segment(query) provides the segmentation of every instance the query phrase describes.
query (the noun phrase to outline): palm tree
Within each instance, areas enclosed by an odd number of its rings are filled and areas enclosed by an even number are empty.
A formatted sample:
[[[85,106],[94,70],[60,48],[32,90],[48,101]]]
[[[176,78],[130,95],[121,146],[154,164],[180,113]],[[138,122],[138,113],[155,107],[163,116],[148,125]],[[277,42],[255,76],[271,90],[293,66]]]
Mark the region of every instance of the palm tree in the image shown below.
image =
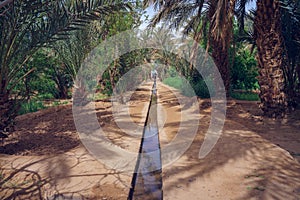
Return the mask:
[[[214,0],[214,2],[211,2],[211,7],[209,11],[209,19],[211,19],[210,24],[209,32],[212,33],[212,37],[210,37],[209,42],[211,43],[212,51],[212,56],[219,71],[224,82],[225,89],[226,91],[226,95],[229,96],[230,88],[230,72],[229,67],[230,69],[229,58],[229,50],[233,35],[233,18],[235,5],[236,1],[234,0],[225,1],[219,0]]]
[[[113,1],[91,0],[84,1],[76,0],[57,1],[53,0],[48,1],[44,0],[7,0],[0,3],[0,93],[0,130],[3,130],[13,123],[18,108],[15,100],[11,99],[11,90],[25,77],[34,69],[30,69],[22,78],[17,76],[18,72],[23,66],[38,49],[48,44],[68,37],[68,32],[79,29],[87,24],[92,20],[101,20],[105,16],[115,11],[128,9],[127,4],[114,4]]]
[[[168,30],[162,27],[157,27],[152,30],[152,35],[153,39],[149,42],[153,43],[151,44],[162,49],[159,49],[153,50],[153,58],[151,59],[156,59],[158,60],[164,65],[163,68],[159,68],[159,73],[158,73],[161,79],[164,78],[165,75],[167,71],[170,67],[170,65],[174,56],[173,54],[172,56],[172,51],[174,54],[175,48],[175,39],[176,41],[175,35]]]
[[[285,22],[282,25],[282,31],[284,42],[285,49],[285,53],[287,61],[283,67],[283,71],[285,76],[285,80],[286,94],[288,95],[288,99],[289,105],[294,106],[300,103],[300,97],[299,93],[300,87],[300,53],[299,55],[300,47],[300,5],[299,1],[293,0],[282,0],[281,3],[282,7],[281,8],[281,20]]]
[[[220,72],[224,83],[227,95],[229,95],[230,85],[229,60],[228,52],[233,33],[232,32],[232,27],[234,11],[236,0],[213,0],[207,1],[201,0],[187,1],[189,0],[164,1],[144,0],[144,6],[154,5],[154,8],[159,9],[159,13],[152,19],[151,23],[152,27],[161,22],[165,26],[178,30],[184,27],[184,32],[187,34],[192,34],[194,38],[198,43],[201,39],[207,37],[207,47],[212,49],[212,56],[216,65]]]
[[[281,12],[279,0],[258,0],[256,14],[254,24],[257,52],[258,52],[257,57],[259,72],[258,81],[260,85],[260,96],[262,109],[267,116],[274,117],[282,116],[286,113],[288,104],[287,103],[287,97],[285,93],[285,83],[283,67],[286,63],[286,58],[283,56],[285,51],[284,42],[281,29]]]
[[[250,0],[239,0],[236,12],[239,28],[239,35],[240,39],[250,40],[251,43],[258,45],[257,38],[260,44],[259,48],[260,51],[256,58],[260,61],[259,66],[261,72],[259,84],[262,84],[261,96],[262,108],[267,116],[276,117],[284,115],[288,107],[286,105],[291,106],[295,106],[299,100],[297,95],[300,88],[298,87],[300,74],[300,58],[299,53],[300,47],[299,38],[300,5],[298,0],[281,0],[276,2],[272,1],[266,4],[266,1],[257,1],[257,4],[260,4],[258,11],[254,10],[251,11],[251,15],[245,14],[245,5]],[[281,61],[276,61],[278,64],[281,63],[276,73],[278,77],[276,78],[269,77],[276,71],[272,66],[271,70],[269,63],[260,64],[268,59],[270,63],[274,63],[275,58],[266,57],[266,50],[270,54],[272,45],[271,41],[273,36],[268,36],[269,30],[273,33],[276,32],[280,39],[274,43],[276,48],[272,47],[278,52],[272,52],[272,56],[281,52]],[[244,27],[244,18],[248,18],[252,21],[256,21],[256,24],[254,24],[255,34],[251,32],[245,32]],[[281,92],[271,94],[270,90],[278,91],[278,85],[281,85]],[[269,41],[268,51],[262,47]],[[268,8],[272,8],[269,13],[262,10]],[[278,100],[280,95],[285,96],[284,100]],[[282,103],[275,103],[277,101],[284,102]],[[266,38],[269,39],[262,44]],[[279,17],[281,21],[276,21]],[[279,22],[284,20],[284,24]],[[273,16],[277,16],[276,20]],[[280,79],[279,83],[276,79]],[[278,75],[279,70],[281,75]],[[260,14],[256,14],[257,11]]]

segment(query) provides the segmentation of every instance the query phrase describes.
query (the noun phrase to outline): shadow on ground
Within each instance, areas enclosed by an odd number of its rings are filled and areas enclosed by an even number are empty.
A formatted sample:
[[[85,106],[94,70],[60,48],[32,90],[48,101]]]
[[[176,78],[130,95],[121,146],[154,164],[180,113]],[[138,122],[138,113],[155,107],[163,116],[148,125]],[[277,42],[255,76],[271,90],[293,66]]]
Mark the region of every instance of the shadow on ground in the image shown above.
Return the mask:
[[[1,158],[0,161],[0,200],[23,199],[76,199],[90,199],[94,200],[103,199],[126,199],[130,187],[131,175],[133,174],[119,172],[104,165],[93,157],[83,146],[76,131],[72,111],[72,105],[65,105],[20,116],[17,119],[17,125],[16,129],[0,147]],[[134,149],[134,146],[129,137],[126,133],[119,129],[114,120],[110,101],[105,100],[95,102],[96,108],[93,112],[97,116],[99,123],[106,132],[106,137],[114,144],[125,149]],[[146,93],[150,90],[140,89],[131,97],[130,105],[139,107],[137,110],[133,110],[130,114],[137,123],[144,114],[141,110],[144,103],[148,101]],[[117,155],[111,153],[104,155],[107,159],[118,159]],[[140,139],[138,137],[136,149],[139,148]],[[91,110],[84,110],[89,114]]]
[[[199,101],[200,112],[203,116],[200,121],[198,133],[192,144],[182,157],[171,165],[163,168],[164,192],[165,199],[180,199],[184,198],[201,199],[300,199],[300,165],[295,156],[293,157],[287,152],[298,151],[300,147],[299,134],[295,126],[300,120],[294,118],[280,125],[274,123],[270,120],[262,118],[262,125],[259,116],[258,104],[249,103],[254,107],[250,108],[247,104],[243,105],[229,102],[227,113],[227,117],[222,135],[218,142],[211,152],[203,159],[198,158],[200,147],[203,142],[205,134],[208,128],[210,121],[211,106],[209,101]],[[166,93],[160,97],[167,96],[169,97],[161,100],[169,110],[177,105],[174,95]],[[166,127],[175,129],[179,126],[179,122],[166,123]],[[175,137],[176,131],[169,133],[171,138]],[[184,127],[187,131],[190,127]],[[291,145],[292,140],[295,144]],[[290,143],[284,143],[290,140]]]

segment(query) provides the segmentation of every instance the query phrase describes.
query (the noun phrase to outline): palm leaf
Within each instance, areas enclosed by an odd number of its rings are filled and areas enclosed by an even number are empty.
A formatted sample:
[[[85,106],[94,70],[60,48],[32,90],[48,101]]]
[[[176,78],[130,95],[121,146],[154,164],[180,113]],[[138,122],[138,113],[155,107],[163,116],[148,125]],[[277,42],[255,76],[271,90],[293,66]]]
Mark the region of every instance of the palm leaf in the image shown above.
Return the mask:
[[[129,4],[119,3],[111,3],[114,1],[88,0],[84,2],[79,0],[67,0],[63,1],[47,0],[15,0],[5,5],[0,8],[1,17],[0,15],[0,63],[1,67],[0,72],[0,87],[2,87],[3,81],[8,82],[15,80],[16,71],[21,68],[23,64],[37,49],[50,43],[65,39],[70,31],[78,30],[84,28],[87,24],[93,20],[103,20],[107,15],[120,10],[127,10],[130,8]],[[5,87],[7,87],[9,83],[5,83]]]

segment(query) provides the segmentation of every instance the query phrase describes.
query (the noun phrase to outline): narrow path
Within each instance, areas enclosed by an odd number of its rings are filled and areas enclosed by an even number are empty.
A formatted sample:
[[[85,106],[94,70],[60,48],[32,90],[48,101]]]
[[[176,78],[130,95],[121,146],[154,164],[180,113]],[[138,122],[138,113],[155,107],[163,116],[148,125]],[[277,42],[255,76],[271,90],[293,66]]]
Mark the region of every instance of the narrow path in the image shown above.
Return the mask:
[[[151,98],[144,129],[139,152],[139,156],[137,162],[135,172],[132,179],[132,186],[129,193],[128,199],[132,199],[153,200],[157,199],[158,200],[162,199],[162,168],[160,147],[159,134],[157,120],[157,101],[156,82],[154,82],[152,90]]]

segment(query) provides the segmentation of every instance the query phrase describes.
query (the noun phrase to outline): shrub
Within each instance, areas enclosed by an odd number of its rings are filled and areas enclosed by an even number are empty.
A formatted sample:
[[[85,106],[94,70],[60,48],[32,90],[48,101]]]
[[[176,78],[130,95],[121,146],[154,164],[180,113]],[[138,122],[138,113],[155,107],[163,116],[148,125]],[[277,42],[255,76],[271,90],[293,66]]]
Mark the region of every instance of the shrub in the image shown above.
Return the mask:
[[[194,91],[193,85],[190,84],[187,80],[183,80],[183,83],[181,88],[181,92],[184,96],[191,97],[195,96],[196,94],[195,89]]]
[[[210,98],[210,95],[208,87],[206,83],[207,81],[208,85],[212,86],[211,81],[207,80],[206,82],[202,79],[203,80],[199,80],[195,83],[192,83],[193,88],[197,96],[199,96],[201,98]],[[213,88],[212,89],[213,91]]]
[[[45,93],[43,94],[38,94],[36,97],[37,100],[45,100],[54,99],[55,98],[53,94],[51,93]]]
[[[164,85],[165,84],[175,88],[181,91],[182,91],[183,81],[183,79],[179,77],[169,77],[163,80]]]
[[[28,100],[30,101],[21,103],[20,109],[18,113],[20,115],[32,112],[36,112],[37,111],[45,108],[45,105],[44,107],[43,102],[34,100]]]
[[[259,99],[260,99],[258,94],[257,93],[249,92],[232,92],[231,95],[232,98],[239,100],[255,101],[259,101]]]
[[[240,52],[235,56],[233,67],[231,69],[231,84],[233,89],[240,89],[247,90],[258,89],[259,87],[258,82],[256,78],[258,75],[257,63],[255,57],[248,51],[250,50],[244,50]]]
[[[206,83],[207,82],[210,87],[214,87],[212,85],[212,81],[210,80],[205,81],[201,79],[196,82],[188,82],[187,80],[180,77],[169,77],[165,79],[164,79],[163,83],[170,86],[180,90],[181,93],[186,96],[191,97],[195,95],[196,95],[202,98],[210,98],[210,94],[207,86]],[[214,95],[213,88],[212,89],[212,95]]]

